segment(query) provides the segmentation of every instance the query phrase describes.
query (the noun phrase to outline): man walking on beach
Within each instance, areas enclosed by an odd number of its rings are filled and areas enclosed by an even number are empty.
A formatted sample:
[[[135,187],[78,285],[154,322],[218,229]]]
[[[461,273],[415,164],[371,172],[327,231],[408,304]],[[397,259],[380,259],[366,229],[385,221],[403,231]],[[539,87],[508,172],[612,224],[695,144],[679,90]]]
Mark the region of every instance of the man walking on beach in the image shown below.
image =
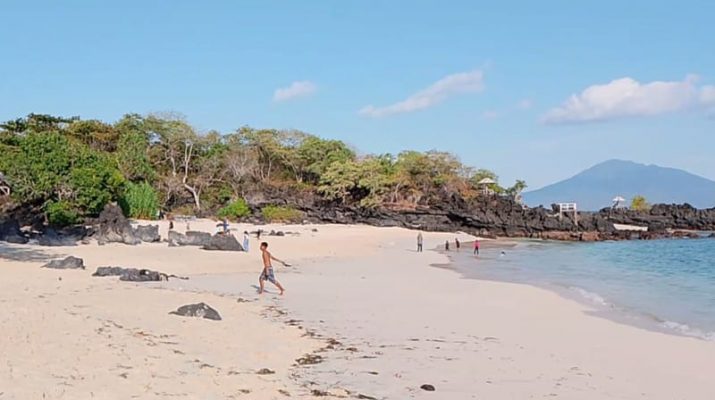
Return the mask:
[[[419,232],[417,238],[417,252],[422,252],[423,250],[423,237],[421,232]]]
[[[281,284],[277,281],[275,277],[274,272],[271,261],[274,260],[286,266],[290,265],[272,256],[272,254],[267,250],[268,246],[268,242],[262,242],[260,246],[261,252],[262,252],[263,270],[259,278],[260,289],[259,290],[259,294],[262,294],[264,290],[264,282],[267,280],[276,286],[280,291],[280,295],[283,295],[284,289]]]
[[[474,250],[473,254],[475,255],[479,255],[480,244],[479,239],[475,239],[474,244]]]

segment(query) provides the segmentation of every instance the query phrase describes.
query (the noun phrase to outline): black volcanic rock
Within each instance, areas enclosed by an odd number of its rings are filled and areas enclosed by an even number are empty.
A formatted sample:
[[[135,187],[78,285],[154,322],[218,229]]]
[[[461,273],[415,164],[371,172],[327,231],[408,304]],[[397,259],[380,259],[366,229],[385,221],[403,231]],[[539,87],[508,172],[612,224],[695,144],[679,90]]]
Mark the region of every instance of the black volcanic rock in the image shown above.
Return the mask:
[[[185,305],[180,307],[175,311],[170,312],[170,314],[189,317],[195,317],[202,318],[219,321],[222,319],[219,313],[214,309],[205,303],[201,302],[201,303]]]
[[[515,237],[545,237],[562,236],[564,240],[581,240],[585,241],[665,238],[674,236],[667,233],[668,229],[685,230],[715,230],[715,209],[699,210],[687,205],[655,205],[647,212],[639,212],[623,209],[605,209],[598,212],[579,212],[577,220],[572,214],[565,214],[560,217],[555,206],[550,209],[539,207],[531,208],[523,207],[506,196],[479,197],[468,201],[452,201],[448,199],[430,207],[417,207],[413,209],[364,209],[317,202],[301,209],[307,217],[308,222],[323,223],[367,224],[377,226],[393,226],[434,231],[462,231],[490,237],[498,236]],[[648,233],[617,231],[614,224],[623,224],[649,227]],[[595,232],[599,235],[589,234],[583,237],[584,232]],[[575,234],[561,235],[562,232],[572,232]],[[551,236],[545,232],[557,232]]]
[[[98,267],[93,276],[97,277],[118,276],[120,281],[142,282],[161,281],[166,281],[170,278],[167,274],[146,269],[145,269],[114,267]]]
[[[136,235],[129,221],[124,215],[120,207],[115,204],[107,204],[97,219],[97,225],[98,225],[96,237],[100,245],[107,243],[122,243],[132,245],[140,244],[141,240]]]
[[[82,239],[81,237],[77,237],[70,234],[68,235],[59,233],[55,230],[51,228],[47,228],[38,239],[38,244],[42,246],[75,246],[78,241]]]
[[[71,256],[69,256],[63,259],[52,260],[48,263],[42,266],[42,268],[59,269],[85,269],[83,259]]]
[[[159,229],[158,225],[149,225],[143,226],[139,225],[134,230],[135,236],[143,242],[149,242],[147,243],[157,242],[161,241],[161,237],[159,233]]]
[[[210,239],[208,243],[203,246],[203,250],[233,251],[244,251],[243,247],[233,235],[229,234],[214,234]]]
[[[433,385],[429,384],[424,384],[420,386],[421,389],[425,391],[435,391],[435,387]]]
[[[154,225],[139,226],[133,228],[130,222],[124,215],[120,207],[115,204],[107,204],[99,216],[96,221],[97,228],[95,237],[100,245],[108,243],[122,243],[130,245],[136,245],[142,242],[157,242],[161,240],[159,233],[158,226]]]
[[[189,231],[184,234],[174,231],[170,231],[168,236],[169,246],[206,246],[211,240],[211,234],[205,232],[193,231]]]
[[[4,241],[9,243],[20,244],[24,244],[28,242],[28,238],[24,236],[20,229],[20,225],[18,221],[14,219],[3,219],[0,216],[0,241]]]

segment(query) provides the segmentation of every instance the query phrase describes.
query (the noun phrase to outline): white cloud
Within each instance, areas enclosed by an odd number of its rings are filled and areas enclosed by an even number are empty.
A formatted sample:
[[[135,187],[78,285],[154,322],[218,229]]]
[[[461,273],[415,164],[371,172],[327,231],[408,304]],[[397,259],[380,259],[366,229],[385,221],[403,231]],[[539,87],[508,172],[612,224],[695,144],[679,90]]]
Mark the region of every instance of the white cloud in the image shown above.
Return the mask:
[[[692,75],[687,77],[682,81],[657,81],[646,83],[641,83],[629,77],[614,80],[606,84],[594,85],[587,88],[579,94],[574,94],[559,107],[553,108],[543,116],[542,122],[553,124],[604,121],[619,118],[657,115],[697,108],[710,104],[715,104],[715,89],[711,86],[697,86],[697,76]]]
[[[295,81],[288,86],[283,88],[276,89],[273,96],[273,100],[276,102],[280,102],[290,100],[301,97],[305,97],[311,95],[317,90],[317,86],[313,82],[307,81]]]
[[[471,71],[453,74],[445,77],[432,84],[428,87],[410,96],[404,100],[387,106],[379,107],[369,105],[358,111],[360,115],[376,118],[426,109],[442,102],[452,95],[461,93],[477,92],[483,90],[483,73],[480,69]]]
[[[715,86],[703,86],[701,89],[700,100],[704,105],[709,106],[715,106]]]

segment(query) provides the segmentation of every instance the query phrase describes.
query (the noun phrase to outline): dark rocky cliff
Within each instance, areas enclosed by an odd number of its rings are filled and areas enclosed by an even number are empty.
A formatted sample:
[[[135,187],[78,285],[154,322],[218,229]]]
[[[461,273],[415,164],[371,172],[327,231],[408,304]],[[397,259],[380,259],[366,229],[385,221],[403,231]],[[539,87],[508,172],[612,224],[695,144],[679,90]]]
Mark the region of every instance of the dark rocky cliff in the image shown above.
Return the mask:
[[[461,231],[491,237],[523,237],[562,240],[592,241],[599,240],[648,239],[696,235],[671,232],[675,230],[690,230],[715,231],[715,208],[700,210],[688,205],[655,205],[647,212],[605,209],[598,212],[580,212],[577,219],[567,213],[560,217],[556,209],[536,208],[525,208],[508,198],[495,196],[480,198],[468,201],[454,197],[428,207],[406,208],[386,207],[371,209],[345,206],[326,202],[310,197],[286,197],[281,200],[266,201],[261,204],[254,204],[254,215],[250,222],[261,223],[260,206],[267,204],[287,204],[304,212],[306,222],[317,223],[366,224],[376,226],[391,226],[430,231]],[[21,226],[31,225],[40,231],[40,238],[51,229],[39,227],[34,213],[21,209],[0,216],[0,240],[25,243],[29,235],[19,230]],[[92,230],[65,229],[60,233],[78,240],[92,234]],[[648,227],[648,232],[627,231],[617,231],[613,224],[626,224]],[[97,232],[103,232],[101,218],[95,222]]]

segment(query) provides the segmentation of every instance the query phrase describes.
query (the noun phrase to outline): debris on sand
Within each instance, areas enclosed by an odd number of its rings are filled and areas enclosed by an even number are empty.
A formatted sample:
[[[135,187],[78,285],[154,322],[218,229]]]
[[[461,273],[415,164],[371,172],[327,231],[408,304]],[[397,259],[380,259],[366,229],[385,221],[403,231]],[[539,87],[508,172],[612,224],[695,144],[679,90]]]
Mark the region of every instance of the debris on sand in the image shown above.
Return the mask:
[[[170,312],[170,314],[189,317],[195,317],[202,318],[219,321],[222,319],[218,312],[206,304],[202,302],[201,303],[186,305],[180,307],[175,311]]]

